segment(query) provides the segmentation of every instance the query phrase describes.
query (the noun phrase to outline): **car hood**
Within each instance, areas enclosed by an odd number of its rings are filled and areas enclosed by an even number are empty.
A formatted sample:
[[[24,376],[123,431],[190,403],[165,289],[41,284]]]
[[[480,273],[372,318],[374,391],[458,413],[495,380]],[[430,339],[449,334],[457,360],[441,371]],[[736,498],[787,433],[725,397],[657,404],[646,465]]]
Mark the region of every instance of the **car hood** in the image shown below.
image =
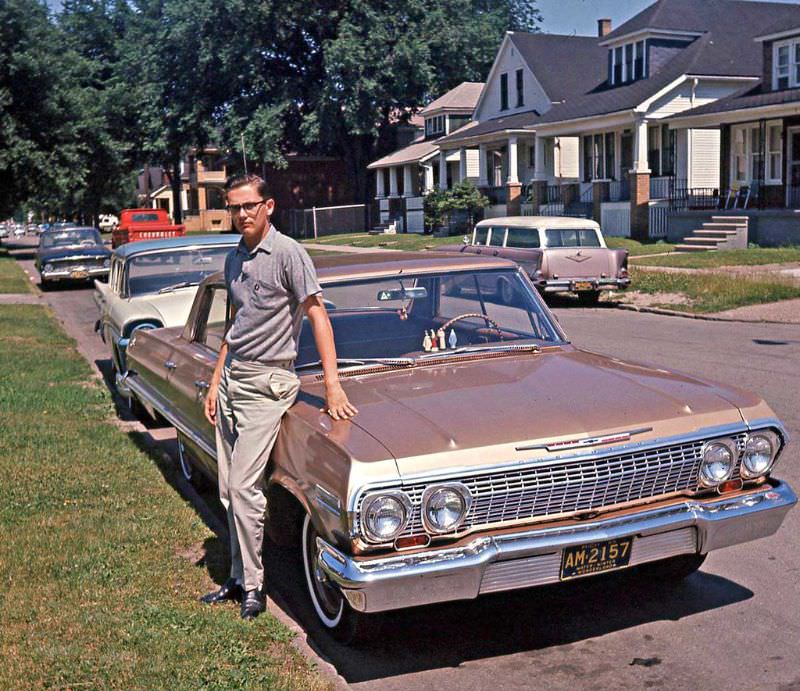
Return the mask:
[[[568,440],[640,429],[632,440],[647,441],[743,421],[739,407],[764,405],[760,398],[753,394],[654,367],[625,362],[569,347],[539,353],[422,367],[360,377],[344,377],[345,391],[359,412],[352,422],[370,434],[393,454],[403,477],[459,466],[468,467],[529,460],[552,452],[529,449],[545,441]]]
[[[152,317],[158,319],[164,327],[175,327],[184,325],[189,315],[197,289],[196,285],[162,294],[150,294],[130,299],[126,315],[126,322]]]
[[[41,262],[51,261],[63,257],[95,257],[99,256],[110,257],[111,251],[101,245],[96,245],[91,247],[82,246],[68,247],[60,247],[41,250],[38,251],[38,257]]]

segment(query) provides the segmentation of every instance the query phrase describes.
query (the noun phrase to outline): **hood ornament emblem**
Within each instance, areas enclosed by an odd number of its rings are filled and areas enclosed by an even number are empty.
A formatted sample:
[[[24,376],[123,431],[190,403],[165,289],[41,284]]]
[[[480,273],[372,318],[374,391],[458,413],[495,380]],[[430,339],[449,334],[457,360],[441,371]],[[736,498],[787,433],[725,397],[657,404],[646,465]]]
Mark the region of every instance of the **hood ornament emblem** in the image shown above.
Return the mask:
[[[577,438],[566,440],[558,440],[546,441],[540,444],[516,447],[516,451],[524,451],[545,449],[548,451],[557,451],[615,443],[623,441],[628,441],[632,436],[652,431],[652,427],[644,427],[601,436]]]
[[[586,256],[582,255],[581,251],[579,249],[575,255],[567,255],[566,258],[573,261],[580,263],[589,260],[591,256]]]

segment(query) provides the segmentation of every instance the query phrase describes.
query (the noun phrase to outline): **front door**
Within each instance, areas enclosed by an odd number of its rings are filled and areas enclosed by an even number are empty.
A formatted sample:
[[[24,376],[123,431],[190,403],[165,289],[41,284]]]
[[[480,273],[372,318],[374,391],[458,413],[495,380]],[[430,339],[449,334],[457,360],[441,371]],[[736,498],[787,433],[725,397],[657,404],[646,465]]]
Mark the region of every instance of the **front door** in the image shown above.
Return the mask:
[[[787,162],[786,179],[787,183],[786,190],[786,203],[788,208],[800,208],[800,127],[794,127],[787,130]]]

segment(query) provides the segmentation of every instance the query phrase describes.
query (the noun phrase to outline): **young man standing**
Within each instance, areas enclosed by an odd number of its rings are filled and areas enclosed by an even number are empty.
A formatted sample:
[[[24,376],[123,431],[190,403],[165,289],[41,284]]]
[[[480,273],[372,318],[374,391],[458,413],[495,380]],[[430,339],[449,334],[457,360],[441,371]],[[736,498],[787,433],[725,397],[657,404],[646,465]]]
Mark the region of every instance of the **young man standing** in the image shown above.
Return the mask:
[[[241,599],[241,618],[251,620],[265,610],[262,551],[266,499],[262,487],[263,475],[285,411],[293,404],[299,389],[299,380],[293,370],[303,313],[308,317],[322,364],[326,393],[325,409],[334,420],[348,419],[357,413],[339,383],[333,333],[321,296],[321,290],[309,255],[298,243],[278,232],[270,223],[275,204],[263,179],[251,174],[230,179],[226,185],[227,203],[235,228],[243,235],[239,246],[226,258],[225,279],[233,315],[205,400],[205,416],[216,428],[220,499],[227,512],[232,563],[230,578],[218,589],[200,599],[209,604]]]

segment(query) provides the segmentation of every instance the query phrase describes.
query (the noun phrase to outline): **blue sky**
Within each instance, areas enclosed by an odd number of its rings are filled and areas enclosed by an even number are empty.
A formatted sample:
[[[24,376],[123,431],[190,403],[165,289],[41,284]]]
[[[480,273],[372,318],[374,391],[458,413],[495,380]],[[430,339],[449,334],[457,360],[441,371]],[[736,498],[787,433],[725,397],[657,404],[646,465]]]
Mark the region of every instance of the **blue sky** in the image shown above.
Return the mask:
[[[612,28],[617,27],[648,6],[655,0],[536,0],[542,16],[542,30],[548,33],[563,34],[596,35],[597,28],[596,19],[608,17],[612,19]],[[772,0],[782,2],[797,2],[797,0]]]

